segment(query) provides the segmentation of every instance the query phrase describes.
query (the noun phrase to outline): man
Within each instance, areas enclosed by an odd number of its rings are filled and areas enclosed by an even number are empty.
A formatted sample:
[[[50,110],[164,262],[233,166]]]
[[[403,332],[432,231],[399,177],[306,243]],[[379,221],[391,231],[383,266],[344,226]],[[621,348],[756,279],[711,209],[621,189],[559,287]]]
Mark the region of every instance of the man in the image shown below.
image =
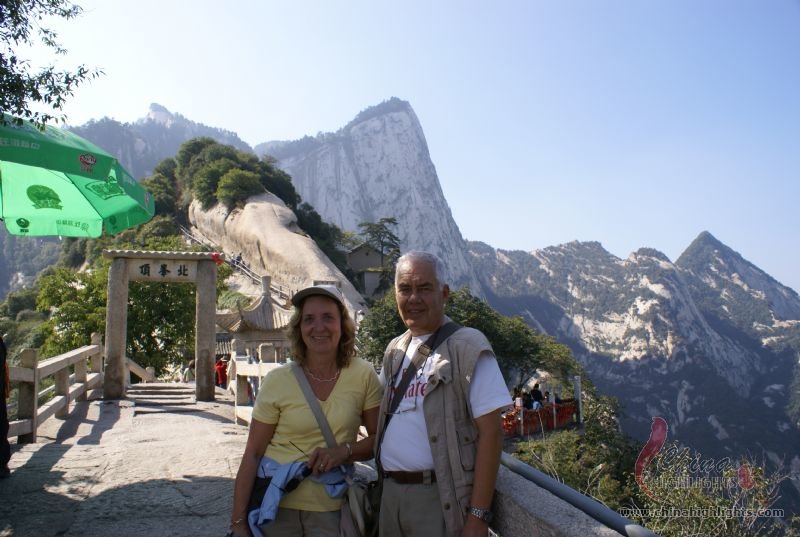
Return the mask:
[[[7,361],[7,349],[4,340],[4,336],[0,336],[0,478],[6,478],[11,474],[8,465],[10,458],[10,446],[8,440],[9,421],[7,413],[6,400],[9,395],[8,390],[9,383]]]
[[[512,403],[488,339],[477,330],[463,327],[453,333],[424,360],[403,392],[394,394],[419,347],[450,320],[443,313],[450,290],[444,279],[444,268],[440,258],[425,252],[409,252],[398,260],[395,279],[395,290],[399,313],[408,331],[391,342],[384,356],[382,379],[386,387],[379,417],[376,457],[384,479],[379,524],[381,537],[402,537],[416,535],[450,537],[487,536],[491,513],[491,506],[503,443],[501,411]],[[392,398],[403,397],[396,408],[389,416]]]
[[[533,402],[532,410],[538,410],[543,408],[543,403],[545,399],[540,389],[539,383],[535,383],[534,387],[531,394]]]

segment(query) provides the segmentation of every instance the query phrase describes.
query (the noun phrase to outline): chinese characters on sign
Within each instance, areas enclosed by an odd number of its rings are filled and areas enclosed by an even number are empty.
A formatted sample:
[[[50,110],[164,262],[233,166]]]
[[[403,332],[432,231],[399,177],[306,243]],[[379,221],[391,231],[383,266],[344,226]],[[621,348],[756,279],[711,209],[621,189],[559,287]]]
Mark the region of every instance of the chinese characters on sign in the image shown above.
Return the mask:
[[[31,142],[26,140],[12,139],[13,138],[0,137],[0,146],[9,147],[15,147],[27,149],[38,150],[42,147],[37,142]]]
[[[64,220],[60,219],[56,221],[57,226],[75,227],[85,232],[89,229],[89,223],[75,220]]]
[[[197,261],[191,260],[138,259],[129,262],[129,277],[131,281],[154,281],[177,282],[195,282],[197,271]]]

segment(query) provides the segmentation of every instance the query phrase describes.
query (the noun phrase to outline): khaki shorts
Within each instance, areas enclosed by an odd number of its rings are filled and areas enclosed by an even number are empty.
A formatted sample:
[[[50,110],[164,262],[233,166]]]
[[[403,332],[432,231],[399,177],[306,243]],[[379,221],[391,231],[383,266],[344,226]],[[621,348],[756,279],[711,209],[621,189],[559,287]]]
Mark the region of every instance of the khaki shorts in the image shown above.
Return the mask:
[[[340,511],[317,512],[284,508],[279,508],[275,520],[261,526],[261,530],[265,537],[339,537],[339,523]]]
[[[435,482],[431,484],[399,484],[390,478],[383,480],[383,487],[379,523],[379,531],[380,537],[446,537],[446,528],[439,496],[438,486]]]

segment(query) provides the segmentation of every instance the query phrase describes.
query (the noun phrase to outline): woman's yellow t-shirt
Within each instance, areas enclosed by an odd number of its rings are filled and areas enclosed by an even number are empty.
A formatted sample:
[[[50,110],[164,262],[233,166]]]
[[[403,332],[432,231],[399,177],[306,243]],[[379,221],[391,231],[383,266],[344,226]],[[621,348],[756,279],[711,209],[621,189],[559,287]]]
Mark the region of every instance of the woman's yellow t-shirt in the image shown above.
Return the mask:
[[[251,417],[263,423],[276,425],[274,434],[264,454],[282,464],[298,461],[306,461],[316,447],[327,447],[324,437],[292,371],[292,363],[270,371],[262,380]],[[355,441],[361,422],[362,412],[379,406],[382,398],[382,387],[373,366],[361,358],[353,357],[348,366],[342,369],[328,400],[319,402],[338,444]],[[279,507],[320,512],[339,510],[342,500],[330,498],[325,491],[324,486],[306,479],[293,491],[283,497]]]

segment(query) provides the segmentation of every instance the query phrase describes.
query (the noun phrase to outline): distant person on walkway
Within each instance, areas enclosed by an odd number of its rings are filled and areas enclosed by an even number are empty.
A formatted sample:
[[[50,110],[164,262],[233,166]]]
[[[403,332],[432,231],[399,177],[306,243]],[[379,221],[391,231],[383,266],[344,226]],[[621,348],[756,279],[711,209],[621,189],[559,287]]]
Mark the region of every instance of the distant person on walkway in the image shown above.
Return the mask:
[[[535,383],[533,390],[531,392],[531,397],[533,401],[532,409],[535,410],[541,409],[543,407],[544,397],[540,389],[539,383]]]
[[[381,537],[423,536],[428,537],[486,537],[492,516],[491,507],[503,444],[502,410],[513,404],[493,351],[486,337],[479,330],[463,327],[450,333],[451,320],[444,315],[444,307],[450,292],[445,280],[443,263],[437,256],[424,252],[410,252],[401,257],[396,265],[395,290],[399,313],[408,331],[388,344],[384,357],[382,379],[387,387],[381,404],[377,456],[383,479],[379,527]],[[407,389],[398,390],[407,369],[412,371]],[[439,344],[435,335],[440,329],[451,334]],[[434,347],[432,352],[417,351],[423,343]],[[417,369],[411,364],[414,358],[421,364]]]
[[[523,403],[523,408],[530,410],[533,406],[533,400],[530,393],[528,392],[523,392],[523,397],[522,395]]]
[[[217,386],[224,389],[227,387],[227,362],[222,359],[223,358],[218,358],[215,364],[216,387]]]
[[[182,382],[187,383],[195,380],[195,359],[190,359],[192,360],[188,361],[182,373],[182,379],[181,377]]]
[[[294,308],[287,334],[295,361],[273,370],[265,376],[257,396],[245,450],[235,481],[230,533],[236,537],[250,537],[258,529],[267,537],[283,536],[338,537],[341,500],[329,496],[324,485],[318,482],[334,475],[344,464],[372,458],[374,436],[376,432],[382,389],[374,367],[363,359],[354,356],[355,325],[346,308],[340,291],[334,286],[320,285],[301,290],[292,297]],[[248,524],[248,503],[258,472],[266,468],[265,475],[274,479],[266,491],[277,490],[276,483],[298,461],[304,461],[303,470],[310,468],[313,475],[298,482],[284,481],[277,485],[287,491],[281,498],[274,520],[255,528]],[[296,378],[293,368],[301,369],[325,414],[338,444],[335,448],[329,448]],[[362,424],[369,435],[357,442],[357,433]]]
[[[8,440],[9,423],[7,411],[6,400],[10,395],[10,381],[7,360],[7,350],[4,339],[6,335],[0,336],[0,375],[3,377],[0,380],[0,478],[6,478],[11,474],[8,465],[10,458],[10,446]]]

